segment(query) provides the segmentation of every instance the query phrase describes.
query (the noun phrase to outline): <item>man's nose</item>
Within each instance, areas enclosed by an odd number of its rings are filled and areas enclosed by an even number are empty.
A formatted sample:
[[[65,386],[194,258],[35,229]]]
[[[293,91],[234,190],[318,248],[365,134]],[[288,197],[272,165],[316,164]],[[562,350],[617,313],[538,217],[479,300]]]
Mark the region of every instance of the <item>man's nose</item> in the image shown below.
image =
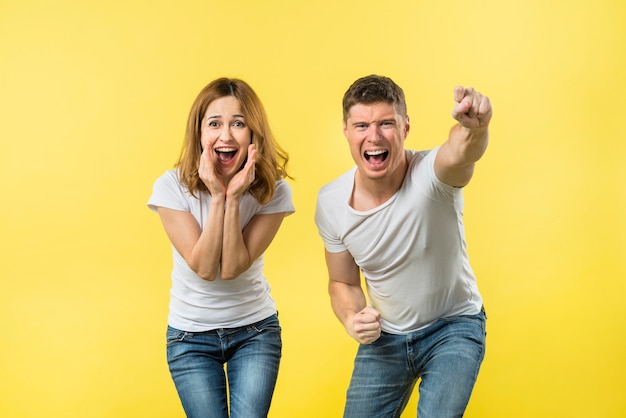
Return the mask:
[[[369,125],[367,132],[367,140],[371,141],[372,142],[377,142],[380,138],[380,130],[378,125],[373,123]]]

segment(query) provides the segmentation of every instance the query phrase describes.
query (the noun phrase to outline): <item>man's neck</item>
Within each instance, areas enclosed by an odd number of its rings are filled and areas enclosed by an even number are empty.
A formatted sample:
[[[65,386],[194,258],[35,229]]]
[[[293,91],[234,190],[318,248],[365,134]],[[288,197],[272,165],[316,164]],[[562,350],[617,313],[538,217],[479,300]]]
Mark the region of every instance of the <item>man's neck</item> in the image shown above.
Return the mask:
[[[405,177],[408,165],[408,161],[405,159],[404,163],[398,167],[394,172],[385,177],[374,179],[366,177],[357,169],[355,175],[354,182],[350,204],[353,209],[360,211],[365,211],[370,210],[383,204],[387,201],[400,189]]]

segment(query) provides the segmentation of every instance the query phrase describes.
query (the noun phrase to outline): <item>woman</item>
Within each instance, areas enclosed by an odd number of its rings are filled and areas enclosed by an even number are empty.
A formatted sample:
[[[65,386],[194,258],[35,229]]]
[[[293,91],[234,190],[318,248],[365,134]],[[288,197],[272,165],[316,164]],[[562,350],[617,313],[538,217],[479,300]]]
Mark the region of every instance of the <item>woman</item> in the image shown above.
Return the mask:
[[[183,150],[176,168],[167,172],[156,181],[148,206],[158,213],[173,248],[173,269],[167,337],[167,357],[170,371],[187,417],[229,417],[240,417],[267,417],[277,377],[282,348],[281,333],[275,303],[270,294],[270,287],[263,273],[263,254],[275,236],[285,216],[294,212],[290,187],[285,180],[288,156],[274,141],[262,103],[250,86],[241,80],[221,78],[210,83],[200,92],[190,111]]]

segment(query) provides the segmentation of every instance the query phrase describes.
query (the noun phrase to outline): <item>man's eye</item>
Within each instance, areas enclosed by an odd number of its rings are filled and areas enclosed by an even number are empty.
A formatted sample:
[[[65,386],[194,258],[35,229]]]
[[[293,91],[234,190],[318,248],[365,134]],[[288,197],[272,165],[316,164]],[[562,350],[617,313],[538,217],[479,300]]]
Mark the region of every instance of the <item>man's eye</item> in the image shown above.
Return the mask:
[[[355,127],[357,130],[363,130],[367,128],[367,125],[365,124],[356,124]]]

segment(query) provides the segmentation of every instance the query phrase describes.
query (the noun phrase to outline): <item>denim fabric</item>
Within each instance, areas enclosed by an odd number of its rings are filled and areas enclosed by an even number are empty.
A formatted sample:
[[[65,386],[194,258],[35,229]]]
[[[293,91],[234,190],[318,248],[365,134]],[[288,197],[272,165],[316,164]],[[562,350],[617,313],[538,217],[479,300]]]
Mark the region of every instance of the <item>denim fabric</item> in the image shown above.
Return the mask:
[[[194,418],[225,418],[229,417],[228,406],[230,402],[230,418],[267,417],[277,378],[282,349],[281,330],[277,315],[272,315],[266,319],[244,327],[214,330],[203,332],[187,332],[168,327],[167,334],[167,357],[170,371],[187,417]],[[227,384],[231,401],[227,402]]]
[[[420,377],[418,411],[419,418],[443,418],[462,417],[467,405],[485,353],[486,315],[482,310],[479,314],[450,317],[441,319],[424,329],[405,335],[396,335],[383,332],[378,340],[368,345],[360,345],[356,358],[350,385],[348,390],[344,418],[376,418],[399,417],[406,406],[415,385]]]

